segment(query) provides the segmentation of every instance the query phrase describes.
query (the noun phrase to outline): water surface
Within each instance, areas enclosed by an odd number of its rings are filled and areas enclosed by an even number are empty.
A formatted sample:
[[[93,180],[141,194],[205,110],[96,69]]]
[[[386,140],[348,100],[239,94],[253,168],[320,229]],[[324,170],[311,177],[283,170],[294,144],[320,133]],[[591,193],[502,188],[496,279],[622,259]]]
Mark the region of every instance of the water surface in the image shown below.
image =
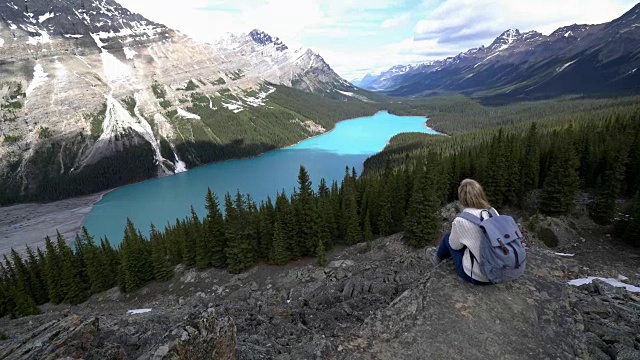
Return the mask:
[[[205,216],[204,197],[209,186],[222,203],[225,192],[233,194],[238,190],[243,193],[249,193],[258,203],[269,196],[273,199],[278,192],[286,191],[289,195],[297,184],[297,177],[300,165],[305,166],[316,189],[321,178],[325,178],[329,186],[333,180],[342,180],[346,166],[356,167],[359,173],[366,158],[382,150],[390,138],[400,133],[411,132],[436,133],[426,127],[426,118],[414,116],[408,117],[395,116],[386,112],[380,112],[372,116],[342,121],[331,131],[286,148],[275,150],[253,158],[221,162],[193,169],[187,172],[126,186],[107,193],[93,208],[83,222],[90,233],[97,237],[107,236],[112,244],[117,245],[121,241],[127,216],[144,234],[148,234],[150,224],[154,223],[159,228],[189,215],[192,204],[200,216]]]

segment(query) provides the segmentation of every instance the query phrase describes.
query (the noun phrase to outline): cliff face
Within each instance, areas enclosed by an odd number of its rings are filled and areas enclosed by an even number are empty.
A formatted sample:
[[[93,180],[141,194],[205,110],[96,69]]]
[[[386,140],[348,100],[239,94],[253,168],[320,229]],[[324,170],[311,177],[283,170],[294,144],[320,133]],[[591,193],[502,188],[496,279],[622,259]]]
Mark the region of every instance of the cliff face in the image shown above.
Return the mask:
[[[210,142],[223,146],[226,133],[201,122],[267,106],[268,96],[276,90],[268,84],[279,84],[310,92],[323,92],[350,87],[318,55],[307,49],[290,49],[278,39],[256,29],[248,34],[227,37],[214,44],[199,43],[173,30],[132,13],[112,0],[8,0],[0,2],[0,142],[0,191],[30,193],[62,176],[77,176],[92,165],[91,172],[118,173],[117,164],[138,157],[135,168],[144,168],[129,181],[184,171],[183,154],[176,150],[176,144],[194,139],[192,134],[179,132],[197,126],[208,132]],[[185,110],[194,104],[195,99],[208,106],[212,112],[206,120]],[[188,125],[178,125],[185,119]]]

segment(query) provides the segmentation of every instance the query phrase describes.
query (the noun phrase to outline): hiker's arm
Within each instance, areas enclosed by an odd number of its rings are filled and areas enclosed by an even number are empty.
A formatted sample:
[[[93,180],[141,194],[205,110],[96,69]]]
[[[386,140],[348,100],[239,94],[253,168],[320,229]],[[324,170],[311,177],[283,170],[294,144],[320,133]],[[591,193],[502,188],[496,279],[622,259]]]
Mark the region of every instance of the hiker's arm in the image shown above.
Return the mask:
[[[452,249],[456,250],[460,250],[465,246],[462,242],[464,230],[464,224],[460,218],[455,218],[452,224],[452,230],[449,238],[449,242]]]

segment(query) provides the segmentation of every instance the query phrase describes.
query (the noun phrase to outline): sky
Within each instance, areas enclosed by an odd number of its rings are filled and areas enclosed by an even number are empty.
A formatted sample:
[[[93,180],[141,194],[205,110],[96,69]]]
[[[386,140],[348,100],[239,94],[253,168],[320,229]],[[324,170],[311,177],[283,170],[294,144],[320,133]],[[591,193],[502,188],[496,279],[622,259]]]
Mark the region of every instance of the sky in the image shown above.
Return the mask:
[[[320,54],[338,74],[348,80],[361,78],[368,73],[377,74],[395,65],[412,64],[454,56],[471,48],[489,44],[506,29],[516,28],[522,31],[536,30],[547,35],[559,27],[574,24],[596,24],[611,21],[632,8],[640,0],[179,0],[116,0],[133,11],[140,13],[150,19],[176,29],[200,41],[212,41],[228,33],[245,33],[257,28],[280,38],[291,48],[305,46]]]

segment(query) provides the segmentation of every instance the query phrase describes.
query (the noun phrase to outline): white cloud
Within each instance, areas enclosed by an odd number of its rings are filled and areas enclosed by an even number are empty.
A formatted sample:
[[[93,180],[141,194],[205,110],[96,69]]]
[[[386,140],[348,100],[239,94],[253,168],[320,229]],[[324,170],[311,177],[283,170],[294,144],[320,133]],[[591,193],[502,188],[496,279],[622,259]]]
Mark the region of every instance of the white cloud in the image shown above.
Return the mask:
[[[424,0],[412,7],[407,7],[407,0],[268,0],[182,0],[178,2],[166,0],[118,0],[125,6],[151,19],[186,33],[201,41],[209,41],[227,32],[238,33],[258,28],[280,38],[292,48],[302,44],[320,53],[339,74],[349,79],[370,72],[381,71],[398,64],[416,63],[455,55],[472,47],[490,44],[493,39],[508,28],[518,28],[522,31],[535,30],[548,34],[557,28],[575,23],[603,23],[619,17],[639,0],[540,0],[532,1],[508,0]],[[413,38],[396,41],[401,36],[408,36],[413,33]]]
[[[409,13],[404,13],[388,19],[384,21],[381,25],[381,28],[385,29],[389,29],[396,28],[400,26],[405,25],[409,23],[411,19],[411,14]]]
[[[437,39],[441,43],[475,40],[486,40],[496,36],[506,29],[517,28],[524,31],[535,30],[547,35],[559,27],[579,23],[596,24],[610,21],[626,12],[635,4],[637,0],[560,0],[513,1],[509,0],[447,0],[439,6],[426,17],[418,22],[415,27],[415,36],[416,40],[425,39]]]

